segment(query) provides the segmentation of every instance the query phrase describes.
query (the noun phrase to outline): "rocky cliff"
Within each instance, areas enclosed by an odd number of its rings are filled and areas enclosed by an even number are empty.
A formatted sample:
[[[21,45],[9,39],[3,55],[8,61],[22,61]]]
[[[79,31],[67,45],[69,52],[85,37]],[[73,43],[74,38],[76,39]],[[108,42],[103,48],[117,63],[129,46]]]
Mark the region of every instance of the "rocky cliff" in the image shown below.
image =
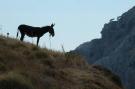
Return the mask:
[[[82,44],[73,51],[74,52],[79,54],[85,57],[90,64],[102,65],[103,66],[107,68],[108,68],[121,77],[123,83],[127,89],[135,89],[135,68],[135,7],[134,7],[128,11],[120,16],[115,20],[110,20],[110,22],[105,24],[101,32],[102,36],[100,39],[95,39],[89,42],[84,43]]]

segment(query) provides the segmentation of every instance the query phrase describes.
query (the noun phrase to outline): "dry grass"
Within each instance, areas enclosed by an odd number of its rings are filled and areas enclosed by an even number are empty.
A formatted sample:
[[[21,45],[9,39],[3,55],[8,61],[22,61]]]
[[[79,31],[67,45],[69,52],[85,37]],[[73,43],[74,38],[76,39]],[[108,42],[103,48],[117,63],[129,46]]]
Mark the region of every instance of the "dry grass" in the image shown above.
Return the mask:
[[[0,89],[51,89],[122,89],[121,85],[117,84],[114,80],[109,77],[113,75],[114,74],[110,73],[108,75],[103,72],[106,72],[106,70],[100,70],[89,65],[85,62],[83,58],[77,55],[69,53],[64,53],[56,51],[45,49],[47,48],[39,48],[32,44],[18,41],[18,40],[1,36],[0,39]],[[2,84],[6,84],[6,86],[12,84],[15,86],[10,87],[6,87]]]

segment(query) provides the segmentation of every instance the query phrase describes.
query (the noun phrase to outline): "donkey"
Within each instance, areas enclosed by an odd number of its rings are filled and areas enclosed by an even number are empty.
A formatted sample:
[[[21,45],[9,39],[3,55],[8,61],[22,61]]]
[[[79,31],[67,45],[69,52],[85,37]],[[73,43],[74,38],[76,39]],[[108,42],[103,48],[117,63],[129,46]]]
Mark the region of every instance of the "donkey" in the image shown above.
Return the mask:
[[[21,36],[20,40],[23,41],[25,35],[26,35],[30,37],[37,37],[37,47],[39,42],[40,37],[42,37],[45,33],[49,32],[51,34],[49,35],[53,37],[55,35],[54,30],[53,28],[55,24],[51,24],[51,26],[38,27],[34,27],[23,24],[18,26],[18,29],[16,37],[17,38],[20,30]]]

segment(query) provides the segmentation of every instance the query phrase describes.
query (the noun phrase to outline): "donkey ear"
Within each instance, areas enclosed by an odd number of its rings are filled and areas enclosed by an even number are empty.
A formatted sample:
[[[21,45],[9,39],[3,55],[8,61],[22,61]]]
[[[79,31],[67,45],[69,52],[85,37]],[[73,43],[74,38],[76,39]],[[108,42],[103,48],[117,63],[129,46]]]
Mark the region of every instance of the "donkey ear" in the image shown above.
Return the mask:
[[[55,24],[54,25],[52,22],[51,27],[54,27]]]

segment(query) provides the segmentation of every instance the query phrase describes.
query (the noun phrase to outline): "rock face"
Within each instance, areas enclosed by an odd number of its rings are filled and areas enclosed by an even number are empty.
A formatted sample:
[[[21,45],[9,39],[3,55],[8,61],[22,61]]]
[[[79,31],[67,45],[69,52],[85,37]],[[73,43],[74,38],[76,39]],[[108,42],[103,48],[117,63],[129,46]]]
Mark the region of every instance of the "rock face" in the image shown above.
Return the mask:
[[[90,64],[94,64],[101,65],[112,70],[115,74],[119,75],[122,80],[123,83],[127,89],[135,89],[135,68],[135,7],[134,7],[128,11],[121,16],[116,18],[118,19],[116,20],[110,20],[110,22],[105,24],[101,32],[102,36],[100,39],[95,39],[89,42],[82,44],[73,51],[85,57]]]

